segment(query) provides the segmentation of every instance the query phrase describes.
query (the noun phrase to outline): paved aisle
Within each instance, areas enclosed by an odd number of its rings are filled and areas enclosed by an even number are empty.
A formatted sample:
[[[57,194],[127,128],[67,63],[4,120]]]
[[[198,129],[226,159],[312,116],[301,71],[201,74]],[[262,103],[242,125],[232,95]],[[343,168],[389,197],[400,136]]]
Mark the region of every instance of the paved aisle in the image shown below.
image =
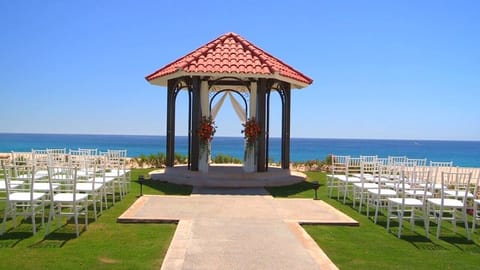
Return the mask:
[[[337,269],[316,244],[301,227],[298,222],[357,225],[356,221],[341,213],[324,202],[304,199],[274,199],[263,189],[222,189],[204,188],[195,190],[191,196],[143,196],[118,219],[119,222],[139,222],[180,221],[162,266],[162,269],[302,269]]]

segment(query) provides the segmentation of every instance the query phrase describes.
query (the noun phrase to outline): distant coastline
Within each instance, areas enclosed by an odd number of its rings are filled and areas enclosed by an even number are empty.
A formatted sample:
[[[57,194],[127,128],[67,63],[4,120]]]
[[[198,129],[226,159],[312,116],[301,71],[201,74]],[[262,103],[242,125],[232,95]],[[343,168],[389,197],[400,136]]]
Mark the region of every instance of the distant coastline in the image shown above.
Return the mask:
[[[443,142],[480,142],[480,139],[418,139],[414,139],[408,138],[404,139],[400,138],[363,138],[332,138],[324,137],[326,138],[312,137],[291,137],[291,139],[296,139],[301,140],[303,139],[308,140],[312,139],[331,140],[362,140],[371,141],[369,140],[378,141],[411,141],[413,142],[418,141],[420,142],[425,141],[429,141],[436,142],[434,141]],[[129,136],[127,137],[133,136],[156,137],[164,137],[167,135],[159,134],[161,135],[155,134],[104,134],[100,133],[96,134],[78,133],[47,133],[25,132],[0,132],[0,135],[4,134],[15,135],[54,135],[77,136]],[[241,138],[238,136],[216,136],[222,138]],[[177,137],[187,137],[187,135],[177,135]],[[273,136],[270,138],[279,139],[280,137]]]
[[[353,156],[366,155],[377,155],[381,157],[392,156],[406,156],[412,158],[424,158],[435,161],[453,161],[455,165],[469,167],[480,167],[480,141],[444,140],[358,139],[332,138],[291,138],[291,162],[302,162],[312,160],[323,160],[328,154],[349,155]],[[65,148],[69,149],[82,148],[96,148],[100,150],[115,149],[127,149],[130,157],[161,153],[165,152],[166,136],[158,135],[111,135],[89,134],[7,133],[0,133],[0,152],[23,151],[31,151],[31,149],[54,148]],[[244,151],[244,142],[242,137],[225,137],[215,136],[212,142],[212,155],[223,154],[243,159]],[[275,162],[280,161],[280,138],[270,138],[269,147],[269,159]],[[188,136],[176,136],[176,152],[186,155],[188,147]]]

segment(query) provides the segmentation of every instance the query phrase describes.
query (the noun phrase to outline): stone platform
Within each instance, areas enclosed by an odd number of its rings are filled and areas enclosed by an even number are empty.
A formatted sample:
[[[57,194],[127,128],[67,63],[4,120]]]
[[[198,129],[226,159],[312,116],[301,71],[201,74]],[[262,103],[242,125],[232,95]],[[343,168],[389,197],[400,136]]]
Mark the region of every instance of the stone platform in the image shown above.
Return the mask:
[[[148,195],[142,196],[125,212],[116,220],[121,223],[179,223],[162,265],[161,270],[220,269],[251,269],[302,270],[339,270],[316,243],[300,225],[305,224],[314,224],[328,226],[359,226],[357,222],[323,201],[308,199],[290,199],[274,198],[263,188],[236,189],[232,188],[201,188],[195,187],[191,196],[170,196]]]
[[[208,172],[191,171],[184,165],[172,167],[168,167],[164,169],[154,171],[150,173],[151,180],[158,180],[178,184],[183,184],[201,187],[232,187],[236,188],[255,187],[264,187],[289,185],[304,181],[306,180],[307,176],[300,172],[282,169],[278,167],[269,167],[267,172],[253,173],[244,172],[243,166],[234,164],[214,164],[209,167]]]

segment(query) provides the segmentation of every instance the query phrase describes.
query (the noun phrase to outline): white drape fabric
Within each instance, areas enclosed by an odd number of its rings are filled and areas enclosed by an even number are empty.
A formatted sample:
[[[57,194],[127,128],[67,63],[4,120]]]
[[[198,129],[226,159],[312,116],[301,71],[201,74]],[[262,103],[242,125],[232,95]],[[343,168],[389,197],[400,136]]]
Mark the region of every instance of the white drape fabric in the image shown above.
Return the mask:
[[[209,98],[209,93],[208,82],[204,81],[202,81],[200,87],[201,87],[200,91],[201,107],[202,116],[208,116],[210,115]]]
[[[251,87],[250,99],[249,112],[249,116],[250,118],[256,115],[257,97],[257,84],[256,82],[252,82]]]
[[[245,123],[246,121],[246,113],[245,108],[243,108],[234,96],[229,92],[228,93],[229,97],[232,105],[239,119],[242,123]]]
[[[228,96],[232,105],[233,108],[236,113],[238,118],[241,122],[241,123],[245,123],[247,119],[246,118],[246,110],[238,101],[232,94],[233,93],[226,91],[222,96],[218,102],[216,103],[212,109],[211,114],[211,115],[214,121],[215,120],[218,113],[223,105],[226,98]]]
[[[218,113],[223,104],[225,99],[227,95],[227,92],[225,92],[223,96],[220,99],[214,106],[212,109],[211,114],[211,115],[214,121],[215,120]]]

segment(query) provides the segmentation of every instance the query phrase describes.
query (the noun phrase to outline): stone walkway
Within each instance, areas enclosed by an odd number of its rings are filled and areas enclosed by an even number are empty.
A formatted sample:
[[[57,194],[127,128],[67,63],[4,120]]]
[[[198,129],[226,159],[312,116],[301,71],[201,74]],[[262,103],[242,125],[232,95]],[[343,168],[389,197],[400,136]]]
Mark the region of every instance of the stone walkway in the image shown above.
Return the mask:
[[[240,189],[195,188],[191,196],[160,196],[146,195],[140,198],[124,213],[118,218],[118,222],[138,223],[143,222],[178,222],[178,226],[163,263],[162,269],[320,269],[337,269],[335,266],[299,224],[359,225],[357,222],[324,202],[310,199],[275,199],[262,188]]]

